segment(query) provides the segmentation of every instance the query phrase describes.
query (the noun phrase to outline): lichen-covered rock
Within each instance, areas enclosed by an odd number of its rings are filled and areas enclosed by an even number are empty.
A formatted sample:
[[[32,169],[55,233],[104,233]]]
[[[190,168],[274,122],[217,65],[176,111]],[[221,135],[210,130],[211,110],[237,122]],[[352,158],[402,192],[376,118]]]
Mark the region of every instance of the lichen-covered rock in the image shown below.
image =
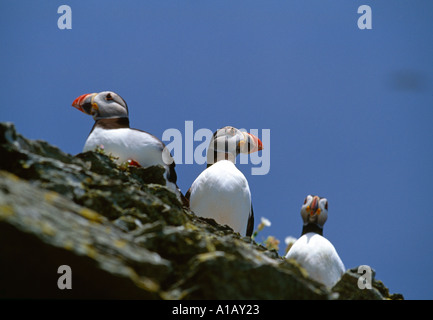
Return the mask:
[[[115,165],[110,156],[99,152],[88,152],[72,156],[43,141],[31,141],[18,134],[11,123],[0,123],[0,298],[114,298],[165,299],[383,299],[403,298],[401,295],[390,295],[381,282],[374,280],[374,290],[360,290],[356,285],[359,274],[349,270],[331,291],[309,278],[305,271],[292,261],[287,261],[274,251],[270,251],[248,238],[242,237],[227,226],[218,225],[214,220],[197,217],[180,203],[175,195],[165,187],[162,167],[140,168]],[[60,276],[57,271],[61,265],[69,265],[72,271],[72,290],[58,288],[57,281]]]
[[[163,281],[172,271],[172,264],[158,255],[134,243],[129,235],[118,229],[103,216],[93,210],[79,206],[55,192],[40,189],[4,171],[0,171],[0,255],[1,259],[0,268],[1,297],[37,297],[50,298],[63,296],[76,298],[85,297],[105,298],[109,297],[126,298],[159,298],[159,282]],[[62,265],[69,265],[73,271],[73,290],[65,291],[57,289],[57,268]]]
[[[353,268],[347,270],[340,280],[333,288],[333,292],[338,293],[338,299],[344,300],[378,300],[382,299],[399,300],[404,298],[401,294],[390,294],[388,289],[384,285],[382,282],[375,279],[375,273],[373,269],[372,271],[371,288],[369,289],[362,285],[359,284],[360,277],[362,274],[358,272],[358,268]]]

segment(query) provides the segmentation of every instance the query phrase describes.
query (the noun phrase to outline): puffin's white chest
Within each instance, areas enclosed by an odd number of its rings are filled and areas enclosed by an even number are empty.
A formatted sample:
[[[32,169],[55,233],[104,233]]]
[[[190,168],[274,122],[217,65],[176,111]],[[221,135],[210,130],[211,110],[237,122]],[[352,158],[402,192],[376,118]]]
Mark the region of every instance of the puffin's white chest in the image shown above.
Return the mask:
[[[288,259],[293,258],[307,271],[310,277],[330,288],[334,286],[341,277],[345,271],[344,265],[331,242],[322,236],[316,233],[307,233],[300,237],[293,245],[285,257]]]
[[[196,214],[203,217],[212,218],[220,224],[227,224],[235,231],[245,236],[251,208],[251,195],[248,183],[246,177],[236,167],[232,162],[225,160],[221,160],[209,167],[200,174],[191,186],[190,203],[191,210]]]
[[[96,127],[89,136],[84,146],[83,151],[93,151],[97,147],[103,147],[106,154],[110,154],[117,158],[116,163],[121,164],[130,159],[138,162],[143,167],[147,167],[157,165],[163,165],[166,169],[164,176],[167,182],[166,186],[176,194],[180,200],[180,193],[176,184],[167,180],[169,165],[173,160],[167,149],[164,149],[164,145],[152,135],[142,131],[127,128],[111,129],[108,130]]]
[[[159,164],[164,165],[162,158],[162,145],[153,136],[144,132],[127,128],[113,129],[103,129],[96,127],[89,136],[83,148],[83,152],[93,150],[97,147],[103,146],[105,152],[118,158],[116,161],[120,164],[130,159],[132,159],[140,163],[141,166],[146,167]]]

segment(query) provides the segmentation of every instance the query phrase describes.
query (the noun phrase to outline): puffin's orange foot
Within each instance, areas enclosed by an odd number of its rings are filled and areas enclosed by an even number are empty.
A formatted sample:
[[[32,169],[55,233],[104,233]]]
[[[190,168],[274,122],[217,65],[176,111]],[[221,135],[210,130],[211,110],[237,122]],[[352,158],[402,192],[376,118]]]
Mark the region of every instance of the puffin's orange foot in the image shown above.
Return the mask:
[[[140,167],[142,166],[136,161],[132,159],[128,159],[127,162],[129,166]]]

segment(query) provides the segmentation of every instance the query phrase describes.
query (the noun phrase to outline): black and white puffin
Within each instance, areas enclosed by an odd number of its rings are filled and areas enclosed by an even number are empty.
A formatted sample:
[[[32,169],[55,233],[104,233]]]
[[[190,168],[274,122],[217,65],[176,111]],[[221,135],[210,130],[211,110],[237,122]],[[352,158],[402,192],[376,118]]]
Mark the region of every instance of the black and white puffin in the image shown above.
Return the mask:
[[[117,157],[117,163],[121,164],[128,161],[131,165],[146,167],[157,165],[162,165],[165,169],[164,176],[166,180],[166,186],[171,190],[176,193],[180,201],[184,198],[176,184],[177,178],[175,170],[175,163],[170,153],[165,146],[164,143],[150,133],[136,129],[130,128],[128,108],[124,99],[119,95],[110,91],[103,91],[105,92],[85,94],[78,97],[73,101],[72,106],[86,114],[92,115],[95,121],[94,125],[84,145],[83,152],[96,150],[95,148],[103,146],[103,150],[107,153]]]
[[[243,236],[251,236],[254,228],[254,217],[250,190],[248,182],[243,173],[236,168],[235,163],[235,159],[239,153],[249,154],[263,149],[262,142],[255,136],[246,132],[243,132],[231,126],[227,126],[216,131],[213,135],[207,151],[207,167],[196,179],[192,184],[186,195],[189,200],[191,210],[199,216],[213,219],[220,224],[225,224],[231,227],[235,232],[239,232]]]
[[[344,265],[332,243],[323,236],[323,227],[327,219],[328,213],[328,200],[317,196],[309,195],[305,199],[301,211],[301,216],[303,220],[303,228],[301,237],[294,243],[286,255],[286,259],[295,259],[308,273],[311,278],[323,284],[329,288],[333,287],[341,277],[345,271]]]

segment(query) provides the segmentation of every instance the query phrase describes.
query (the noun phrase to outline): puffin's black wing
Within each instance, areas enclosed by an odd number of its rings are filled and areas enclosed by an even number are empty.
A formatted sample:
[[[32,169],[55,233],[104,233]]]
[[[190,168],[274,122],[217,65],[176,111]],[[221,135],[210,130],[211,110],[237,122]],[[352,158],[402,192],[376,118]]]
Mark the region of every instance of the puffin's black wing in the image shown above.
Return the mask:
[[[191,187],[190,187],[185,195],[185,196],[189,201],[190,199],[191,191]]]
[[[186,199],[187,203],[187,207],[189,208],[189,204],[191,192],[191,186],[186,193],[184,197]]]
[[[174,183],[180,194],[182,205],[189,208],[189,194],[186,198],[183,194],[180,189],[177,185],[177,174],[175,170],[175,166],[176,166],[174,159],[172,159],[172,161],[168,167],[167,177],[167,181]],[[161,150],[161,153],[167,152],[170,157],[172,157],[171,153],[166,149],[166,146],[162,141],[152,134],[148,132],[138,129],[132,129],[135,130],[140,131],[150,135],[157,141]]]
[[[168,181],[177,184],[177,175],[175,170],[175,166],[176,166],[175,162],[172,158],[173,161],[168,165],[167,180]],[[146,131],[140,130],[141,129],[130,128],[133,130],[139,131],[147,134],[151,136],[157,143],[158,144],[162,154],[166,151],[168,156],[172,157],[171,153],[167,150],[165,149],[166,145],[158,138],[152,134]]]
[[[177,175],[175,169],[175,162],[173,161],[169,166],[169,170],[167,174],[167,180],[172,183],[177,184]]]
[[[246,232],[246,236],[250,236],[249,237],[253,234],[254,228],[254,216],[253,207],[251,203],[251,208],[250,215],[249,215],[247,227]]]

